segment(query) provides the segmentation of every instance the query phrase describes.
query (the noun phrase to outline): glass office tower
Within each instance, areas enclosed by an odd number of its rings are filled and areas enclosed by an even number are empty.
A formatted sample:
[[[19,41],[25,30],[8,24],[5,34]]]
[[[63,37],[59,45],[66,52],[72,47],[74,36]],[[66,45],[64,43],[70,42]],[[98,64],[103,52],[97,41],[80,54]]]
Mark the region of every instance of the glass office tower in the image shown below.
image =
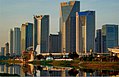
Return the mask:
[[[102,37],[101,42],[102,40],[101,45],[102,45],[101,50],[103,53],[108,53],[108,49],[106,48],[112,48],[116,46],[118,46],[118,25],[108,24],[104,25],[102,27]]]
[[[49,49],[48,49],[49,35],[49,15],[41,15],[39,16],[34,16],[34,22],[33,33],[34,31],[33,36],[33,49],[38,53],[36,54],[43,53],[47,53]]]
[[[95,11],[85,11],[83,12],[77,12],[76,15],[76,51],[78,54],[81,53],[87,53],[91,51],[89,50],[94,50],[94,46],[95,36]]]
[[[76,12],[79,12],[80,10],[80,1],[70,1],[68,2],[62,2],[60,5],[60,26],[61,40],[61,51],[64,52],[64,51],[67,52],[75,52],[76,50]]]
[[[15,55],[20,56],[21,54],[21,38],[20,40],[21,36],[21,32],[20,29],[21,28],[15,27],[13,31],[13,50],[15,54]]]
[[[31,23],[24,23],[26,24],[22,24],[21,29],[21,50],[24,51],[29,47],[33,46],[33,24]]]

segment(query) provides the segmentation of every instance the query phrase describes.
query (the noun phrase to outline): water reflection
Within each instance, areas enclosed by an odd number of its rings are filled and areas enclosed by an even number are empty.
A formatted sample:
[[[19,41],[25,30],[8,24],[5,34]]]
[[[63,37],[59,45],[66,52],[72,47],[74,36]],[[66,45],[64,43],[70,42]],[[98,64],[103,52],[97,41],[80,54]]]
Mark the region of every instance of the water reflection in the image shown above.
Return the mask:
[[[79,68],[81,69],[76,69],[69,67],[62,67],[46,66],[41,66],[29,64],[0,64],[0,73],[16,74],[21,76],[20,77],[30,76],[35,77],[50,76],[50,77],[55,76],[63,77],[70,76],[77,76],[77,77],[81,76],[85,77],[94,76],[92,77],[97,76],[103,76],[101,77],[106,76],[119,76],[119,70],[97,70],[89,69],[85,69]]]

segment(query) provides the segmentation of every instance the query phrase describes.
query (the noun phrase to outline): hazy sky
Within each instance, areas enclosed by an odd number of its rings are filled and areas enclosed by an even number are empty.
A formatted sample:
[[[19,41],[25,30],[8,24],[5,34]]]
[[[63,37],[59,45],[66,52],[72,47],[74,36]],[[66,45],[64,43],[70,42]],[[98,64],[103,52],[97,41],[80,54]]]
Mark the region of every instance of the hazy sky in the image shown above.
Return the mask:
[[[33,22],[33,15],[40,15],[49,14],[50,16],[50,33],[57,33],[59,30],[59,18],[60,6],[60,2],[68,1],[70,0],[0,0],[0,47],[5,45],[3,44],[9,40],[9,35],[8,35],[10,28],[17,27],[21,27],[21,24],[27,22]],[[93,10],[96,11],[96,29],[101,27],[103,24],[107,24],[112,23],[110,24],[115,24],[119,25],[119,0],[80,0],[80,3],[81,11],[89,10]]]

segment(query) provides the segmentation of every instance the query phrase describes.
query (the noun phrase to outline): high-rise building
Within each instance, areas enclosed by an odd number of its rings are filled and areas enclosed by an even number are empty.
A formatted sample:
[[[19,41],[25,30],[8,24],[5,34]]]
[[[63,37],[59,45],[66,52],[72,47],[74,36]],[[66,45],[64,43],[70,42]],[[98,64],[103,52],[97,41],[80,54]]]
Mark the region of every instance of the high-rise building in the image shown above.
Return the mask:
[[[60,53],[61,52],[60,49],[60,36],[57,34],[50,34],[49,39],[49,52],[52,53]]]
[[[49,38],[49,15],[41,15],[39,16],[34,16],[34,25],[33,29],[34,27],[33,32],[33,49],[38,53],[36,54],[43,53],[47,53],[48,51],[48,44],[49,40],[48,42]]]
[[[5,43],[5,55],[6,57],[9,53],[9,43],[7,43],[9,42]]]
[[[1,56],[6,56],[4,55],[5,51],[5,47],[1,47]]]
[[[75,52],[76,50],[76,12],[79,12],[80,10],[80,1],[70,1],[68,2],[62,2],[60,5],[60,26],[61,40],[61,51],[64,52]]]
[[[29,47],[33,46],[33,24],[31,23],[24,23],[26,24],[22,24],[21,29],[21,51],[24,51]]]
[[[27,33],[26,36],[26,48],[33,46],[33,23],[26,23],[27,27],[26,32]]]
[[[21,51],[25,51],[26,49],[26,24],[22,24],[21,29]]]
[[[13,31],[14,30],[10,29],[10,53],[12,56],[13,52]]]
[[[89,50],[94,50],[94,46],[95,36],[95,11],[86,11],[82,12],[77,12],[76,15],[76,52],[79,53],[87,53],[91,51]]]
[[[20,40],[21,36],[21,33],[20,28],[16,27],[15,27],[13,31],[13,41],[14,39],[13,44],[13,50],[15,54],[16,55],[20,56],[21,54],[21,49],[20,51],[21,47],[20,45],[21,45],[20,41],[21,43],[21,38]]]
[[[101,44],[102,48],[101,46],[101,51],[104,53],[108,53],[108,49],[106,48],[112,48],[116,46],[118,46],[118,25],[108,24],[104,25],[102,27],[102,33]]]
[[[95,52],[97,53],[101,53],[101,29],[97,29],[99,30],[96,30],[96,34],[95,45]]]

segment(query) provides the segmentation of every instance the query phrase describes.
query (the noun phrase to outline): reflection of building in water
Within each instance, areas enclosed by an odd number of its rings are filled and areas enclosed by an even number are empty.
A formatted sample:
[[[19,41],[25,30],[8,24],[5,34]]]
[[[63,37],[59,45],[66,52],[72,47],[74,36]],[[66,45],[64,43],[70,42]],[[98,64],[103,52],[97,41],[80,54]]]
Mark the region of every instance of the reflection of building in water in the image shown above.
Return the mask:
[[[10,66],[10,74],[14,74],[14,66]]]
[[[4,73],[7,73],[6,69],[7,69],[6,65],[4,65]]]
[[[9,65],[5,64],[7,65],[4,65],[4,73],[10,73],[10,69]]]
[[[1,65],[1,71],[4,72],[4,65]]]
[[[16,74],[20,75],[20,65],[15,65],[14,70],[14,74]]]
[[[33,77],[40,77],[44,76],[45,77],[47,76],[52,77],[52,76],[65,77],[70,76],[71,73],[71,76],[73,76],[73,72],[74,73],[77,71],[70,72],[70,73],[69,75],[69,71],[73,68],[61,67],[47,67],[35,66],[30,64],[26,64],[25,63],[26,67],[23,67],[23,65],[19,66],[21,65],[10,65],[4,64],[6,65],[0,65],[0,73],[3,73],[16,74],[20,75],[20,77],[24,77],[28,76]],[[75,76],[77,77],[81,77],[79,76],[84,77],[88,77],[103,76],[116,76],[118,77],[119,75],[119,70],[99,70],[85,69],[81,69],[77,72],[79,73]]]
[[[103,77],[108,76],[114,76],[118,77],[119,75],[119,71],[117,70],[92,70],[94,71],[86,69],[84,70],[86,71],[81,71],[79,72],[79,76],[87,77],[91,77],[89,76],[93,77],[97,76],[95,77],[99,76],[103,76],[101,77],[105,76]]]
[[[55,67],[49,67],[51,68],[47,67],[44,67],[42,71],[38,72],[40,73],[40,76],[62,76],[60,77],[70,76],[68,74],[68,70],[71,70],[68,68],[69,69],[63,68],[61,68],[57,67],[59,68]]]
[[[88,77],[94,75],[91,73],[84,72],[83,75],[83,77]]]
[[[61,73],[61,77],[65,77],[66,75],[66,74],[65,70],[62,70]]]
[[[34,68],[34,65],[30,64],[23,64],[21,68],[21,77],[28,76],[34,76],[34,70],[35,72]]]

